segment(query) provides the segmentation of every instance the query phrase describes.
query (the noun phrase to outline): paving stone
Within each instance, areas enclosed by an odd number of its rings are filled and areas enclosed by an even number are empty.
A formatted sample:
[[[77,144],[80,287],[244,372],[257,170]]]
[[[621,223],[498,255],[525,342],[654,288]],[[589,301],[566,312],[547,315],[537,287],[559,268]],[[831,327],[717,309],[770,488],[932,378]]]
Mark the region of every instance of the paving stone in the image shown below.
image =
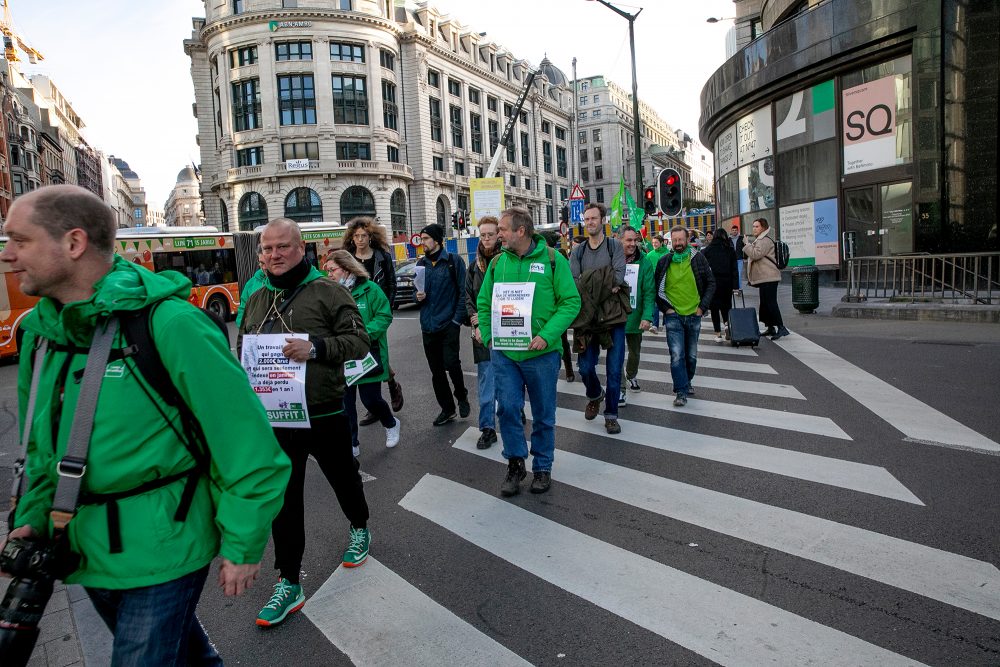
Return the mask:
[[[47,661],[47,667],[66,667],[69,665],[82,662],[82,653],[80,648],[80,644],[75,633],[72,633],[61,638],[48,642],[44,645]]]

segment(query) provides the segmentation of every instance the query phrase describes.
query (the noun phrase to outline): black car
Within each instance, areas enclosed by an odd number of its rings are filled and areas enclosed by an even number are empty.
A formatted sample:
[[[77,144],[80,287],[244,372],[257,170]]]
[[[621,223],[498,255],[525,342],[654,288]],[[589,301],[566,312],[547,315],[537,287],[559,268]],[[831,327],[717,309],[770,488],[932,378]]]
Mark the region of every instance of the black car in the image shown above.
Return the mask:
[[[399,262],[396,266],[396,290],[395,299],[393,305],[394,309],[404,305],[416,303],[416,291],[414,283],[415,270],[417,259],[409,259]]]

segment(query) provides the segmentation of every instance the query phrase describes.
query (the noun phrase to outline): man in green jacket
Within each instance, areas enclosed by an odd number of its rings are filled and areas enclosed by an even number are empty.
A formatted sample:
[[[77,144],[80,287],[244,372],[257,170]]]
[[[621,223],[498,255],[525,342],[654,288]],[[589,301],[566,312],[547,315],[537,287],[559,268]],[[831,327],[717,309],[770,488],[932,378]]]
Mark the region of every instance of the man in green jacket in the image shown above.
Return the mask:
[[[621,390],[619,405],[624,406],[627,400],[627,390],[641,391],[637,376],[640,361],[642,337],[643,332],[650,329],[655,303],[655,291],[653,281],[655,266],[650,264],[639,246],[640,235],[637,229],[627,226],[622,228],[620,235],[625,254],[626,268],[626,281],[629,285],[632,310],[626,323],[625,334],[628,353]]]
[[[110,208],[94,195],[75,185],[44,187],[20,198],[11,209],[5,231],[10,239],[0,257],[10,264],[25,294],[42,297],[21,325],[25,332],[19,379],[20,422],[24,425],[33,371],[39,371],[37,397],[28,442],[26,471],[31,486],[18,503],[10,537],[52,536],[59,524],[49,519],[81,388],[80,382],[95,329],[114,313],[148,309],[152,340],[172,383],[200,425],[210,463],[198,466],[177,409],[164,401],[139,370],[121,332],[118,337],[100,389],[78,507],[65,529],[72,550],[81,556],[79,567],[65,581],[85,585],[95,606],[114,635],[113,664],[159,665],[184,663],[189,656],[203,657],[203,664],[222,664],[194,613],[212,559],[221,554],[219,583],[226,595],[239,595],[254,582],[268,537],[267,526],[279,510],[291,467],[270,430],[264,411],[215,324],[187,302],[192,283],[173,270],[156,274],[114,255],[116,221]],[[176,519],[188,483],[193,494],[185,518]],[[48,341],[47,353],[39,360],[32,351],[41,338]]]
[[[531,454],[534,477],[530,487],[531,493],[544,493],[550,488],[555,439],[556,388],[561,359],[561,337],[579,312],[581,300],[567,260],[548,246],[541,235],[535,234],[531,214],[527,209],[514,207],[501,212],[499,230],[504,250],[488,267],[477,299],[478,325],[475,332],[476,340],[491,348],[503,455],[508,461],[508,471],[501,487],[501,495],[516,495],[526,474],[524,459],[529,455],[521,418],[526,389],[532,412]]]

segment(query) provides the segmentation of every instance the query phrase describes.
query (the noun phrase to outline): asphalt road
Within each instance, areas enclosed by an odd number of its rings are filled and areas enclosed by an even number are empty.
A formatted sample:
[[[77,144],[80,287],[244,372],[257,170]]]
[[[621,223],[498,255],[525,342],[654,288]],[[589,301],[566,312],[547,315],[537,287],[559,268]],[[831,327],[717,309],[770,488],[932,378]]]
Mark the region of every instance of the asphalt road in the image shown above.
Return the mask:
[[[372,563],[353,571],[337,570],[349,529],[332,491],[314,465],[307,477],[307,542],[302,581],[311,600],[282,626],[262,631],[252,621],[270,593],[272,552],[265,554],[266,578],[238,600],[223,598],[211,583],[202,598],[200,616],[228,664],[539,664],[873,664],[1000,665],[1000,576],[998,554],[1000,455],[906,439],[914,425],[959,423],[986,441],[1000,442],[996,405],[1000,374],[1000,328],[980,325],[863,322],[791,316],[788,326],[859,370],[850,392],[836,386],[806,358],[765,340],[754,355],[724,354],[704,335],[696,398],[687,411],[670,410],[669,367],[652,355],[667,355],[662,334],[644,338],[641,388],[619,412],[624,432],[617,439],[605,436],[600,421],[584,421],[580,382],[561,385],[553,488],[547,495],[498,499],[504,464],[464,449],[477,434],[475,416],[435,429],[430,422],[438,412],[421,346],[416,310],[403,308],[390,331],[391,359],[405,390],[401,445],[388,451],[379,425],[363,428],[361,459],[371,513]],[[15,368],[0,367],[0,484],[6,483],[15,445]],[[904,400],[886,390],[884,404],[866,398],[867,379],[864,370],[924,404],[905,425],[895,416]],[[783,394],[734,391],[736,381],[765,383],[747,388]],[[463,364],[474,373],[469,345],[464,345]]]

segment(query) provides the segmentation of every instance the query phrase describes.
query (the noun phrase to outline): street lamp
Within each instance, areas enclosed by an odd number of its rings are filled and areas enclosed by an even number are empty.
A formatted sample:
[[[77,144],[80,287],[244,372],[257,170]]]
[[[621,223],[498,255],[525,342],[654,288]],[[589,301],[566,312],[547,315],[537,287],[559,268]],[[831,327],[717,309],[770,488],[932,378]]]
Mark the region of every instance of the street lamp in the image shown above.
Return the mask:
[[[734,20],[738,17],[710,17],[706,19],[706,22],[712,24],[724,21],[730,20]]]
[[[598,2],[628,20],[631,58],[632,62],[632,86],[634,133],[634,148],[636,163],[636,201],[640,200],[643,191],[641,153],[641,137],[639,107],[637,91],[636,62],[634,34],[634,22],[643,9],[641,7],[633,14],[623,11],[606,0],[587,0]]]

